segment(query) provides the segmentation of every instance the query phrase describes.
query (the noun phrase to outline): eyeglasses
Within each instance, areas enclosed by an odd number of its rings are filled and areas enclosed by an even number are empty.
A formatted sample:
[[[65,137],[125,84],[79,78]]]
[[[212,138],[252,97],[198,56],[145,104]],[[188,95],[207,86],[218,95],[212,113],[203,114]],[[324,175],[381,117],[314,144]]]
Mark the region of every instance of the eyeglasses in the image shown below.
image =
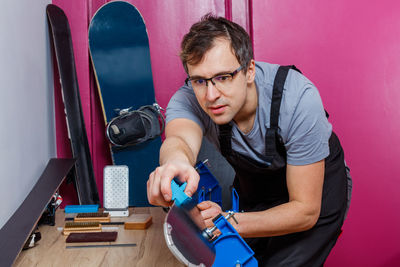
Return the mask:
[[[193,89],[197,90],[206,89],[208,86],[208,81],[210,81],[213,85],[219,89],[224,89],[230,86],[231,82],[232,82],[235,75],[240,72],[243,68],[243,66],[241,66],[234,71],[230,73],[219,74],[213,77],[209,78],[193,78],[189,77],[185,79],[186,86],[190,83],[193,88]]]

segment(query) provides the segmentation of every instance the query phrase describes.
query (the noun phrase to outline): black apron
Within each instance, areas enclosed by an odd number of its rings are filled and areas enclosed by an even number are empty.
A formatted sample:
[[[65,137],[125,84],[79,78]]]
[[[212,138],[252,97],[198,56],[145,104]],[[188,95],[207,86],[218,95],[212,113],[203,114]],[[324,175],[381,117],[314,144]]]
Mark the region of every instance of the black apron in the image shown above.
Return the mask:
[[[340,233],[344,218],[347,202],[347,179],[343,151],[337,136],[332,132],[329,142],[330,154],[325,160],[325,173],[320,216],[315,226],[306,231],[281,236],[245,239],[253,250],[260,266],[322,266]],[[270,119],[270,126],[266,134],[266,155],[259,155],[269,164],[262,164],[244,155],[239,154],[231,148],[232,127],[231,123],[219,126],[219,138],[221,153],[235,169],[236,173],[233,185],[239,194],[239,209],[245,211],[261,211],[288,202],[288,192],[286,182],[286,151],[282,139],[278,133],[278,120],[283,88],[289,69],[297,69],[293,66],[280,66],[274,81]]]

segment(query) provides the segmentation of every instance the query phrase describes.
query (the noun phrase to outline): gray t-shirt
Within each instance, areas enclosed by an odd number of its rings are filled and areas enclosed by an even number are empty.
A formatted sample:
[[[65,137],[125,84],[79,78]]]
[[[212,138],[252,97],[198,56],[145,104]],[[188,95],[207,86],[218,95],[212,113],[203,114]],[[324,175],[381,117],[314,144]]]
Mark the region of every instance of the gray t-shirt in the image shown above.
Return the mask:
[[[319,93],[315,86],[306,77],[294,70],[290,70],[284,86],[279,118],[279,132],[283,140],[287,155],[287,163],[293,165],[304,165],[313,163],[326,158],[329,154],[329,140],[332,130],[332,126],[327,120]],[[256,74],[255,81],[259,99],[255,121],[252,130],[246,134],[242,133],[233,121],[232,136],[232,149],[259,162],[264,161],[255,154],[254,150],[261,154],[265,155],[265,137],[266,131],[270,124],[270,109],[273,84],[279,65],[260,62],[256,62]],[[193,91],[190,87],[185,85],[180,88],[172,97],[167,107],[166,116],[167,123],[175,118],[186,118],[195,122],[202,128],[204,136],[219,149],[218,134],[218,127],[202,109],[198,103]]]

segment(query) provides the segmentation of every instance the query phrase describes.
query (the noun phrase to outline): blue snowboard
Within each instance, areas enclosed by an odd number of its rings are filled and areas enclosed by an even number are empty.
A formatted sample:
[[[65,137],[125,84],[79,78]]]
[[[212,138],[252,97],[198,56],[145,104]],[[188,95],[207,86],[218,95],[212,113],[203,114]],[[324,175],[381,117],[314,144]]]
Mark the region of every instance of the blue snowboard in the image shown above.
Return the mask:
[[[120,1],[113,1],[102,6],[92,18],[89,28],[89,47],[103,111],[106,124],[119,114],[115,111],[130,108],[135,110],[145,105],[151,105],[155,102],[155,98],[150,58],[148,37],[146,27],[141,14],[134,6],[129,3]],[[146,191],[146,183],[149,175],[158,165],[161,138],[159,137],[140,144],[122,148],[111,147],[112,160],[115,165],[127,165],[129,169],[129,206],[149,206]]]

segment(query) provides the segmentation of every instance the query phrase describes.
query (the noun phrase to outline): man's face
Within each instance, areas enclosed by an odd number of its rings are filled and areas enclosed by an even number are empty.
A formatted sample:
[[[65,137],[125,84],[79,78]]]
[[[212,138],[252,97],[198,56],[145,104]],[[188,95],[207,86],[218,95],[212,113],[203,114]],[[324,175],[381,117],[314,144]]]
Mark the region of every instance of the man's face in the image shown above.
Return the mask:
[[[218,84],[214,84],[209,80],[206,86],[204,81],[201,89],[193,87],[194,92],[199,103],[202,108],[216,124],[225,124],[241,115],[241,112],[249,102],[248,95],[248,88],[254,81],[254,76],[250,75],[246,75],[244,69],[235,74],[229,83],[222,86]],[[189,76],[198,79],[207,79],[222,74],[231,73],[240,67],[240,64],[233,53],[229,41],[222,39],[215,40],[214,45],[204,56],[201,62],[195,65],[187,65]],[[254,66],[254,63],[250,65]]]

